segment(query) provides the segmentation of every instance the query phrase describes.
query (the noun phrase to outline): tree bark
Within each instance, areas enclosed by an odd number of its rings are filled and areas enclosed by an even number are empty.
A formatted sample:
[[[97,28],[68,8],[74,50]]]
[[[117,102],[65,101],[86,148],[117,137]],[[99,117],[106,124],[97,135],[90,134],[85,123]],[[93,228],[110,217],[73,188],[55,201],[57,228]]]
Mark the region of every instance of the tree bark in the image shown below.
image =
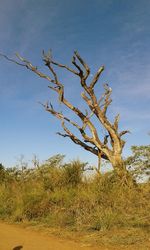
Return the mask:
[[[126,185],[129,186],[135,186],[136,184],[133,179],[130,173],[128,172],[130,171],[127,171],[125,163],[121,155],[122,154],[116,154],[118,155],[114,155],[112,161],[110,161],[113,167],[114,171],[116,174],[118,179],[122,186]]]

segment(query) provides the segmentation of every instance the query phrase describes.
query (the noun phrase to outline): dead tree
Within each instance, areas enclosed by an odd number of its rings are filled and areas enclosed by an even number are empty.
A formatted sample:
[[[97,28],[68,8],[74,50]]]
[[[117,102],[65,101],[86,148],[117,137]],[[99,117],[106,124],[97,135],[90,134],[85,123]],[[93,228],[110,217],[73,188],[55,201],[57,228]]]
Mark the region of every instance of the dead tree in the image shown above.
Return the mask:
[[[130,131],[127,130],[119,132],[118,126],[119,120],[119,115],[117,115],[112,123],[109,120],[107,116],[107,110],[112,101],[111,96],[112,90],[108,84],[104,84],[104,91],[102,95],[98,98],[95,93],[95,86],[98,82],[101,75],[104,69],[104,66],[100,67],[89,84],[86,79],[89,79],[90,73],[90,68],[77,51],[75,51],[72,60],[73,67],[68,66],[54,61],[50,52],[46,54],[43,50],[43,60],[45,65],[50,71],[50,76],[42,72],[29,61],[22,57],[18,54],[16,54],[17,59],[15,60],[10,58],[5,55],[0,54],[8,60],[17,64],[24,67],[33,72],[40,77],[45,79],[49,81],[50,85],[48,86],[50,89],[58,94],[58,101],[62,103],[66,107],[74,113],[81,121],[81,125],[67,117],[61,112],[55,110],[51,103],[42,104],[47,112],[48,112],[60,120],[64,133],[56,133],[60,136],[70,138],[75,144],[79,145],[85,149],[85,150],[89,151],[98,157],[98,164],[97,171],[100,173],[101,158],[102,159],[108,160],[112,165],[117,174],[121,177],[127,173],[122,156],[122,152],[125,142],[121,137]],[[83,90],[81,96],[87,105],[89,112],[81,111],[78,107],[74,106],[71,102],[66,99],[65,94],[64,85],[60,81],[56,72],[56,68],[62,68],[70,72],[74,75],[79,78],[80,83]],[[107,131],[107,135],[102,135],[96,128],[93,121],[93,117],[98,120],[102,127]],[[81,136],[77,136],[68,128],[67,123],[70,124],[78,130]]]

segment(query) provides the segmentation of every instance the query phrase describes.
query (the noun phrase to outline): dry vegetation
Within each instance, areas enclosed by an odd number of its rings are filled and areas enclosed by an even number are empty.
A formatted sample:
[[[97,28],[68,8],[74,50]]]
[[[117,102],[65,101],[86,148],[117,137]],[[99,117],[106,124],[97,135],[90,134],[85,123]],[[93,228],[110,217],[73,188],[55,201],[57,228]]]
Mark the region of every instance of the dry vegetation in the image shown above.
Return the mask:
[[[149,204],[150,192],[150,186],[148,182],[147,183],[132,185],[123,185],[114,173],[110,172],[100,176],[96,174],[92,174],[90,178],[85,177],[86,164],[76,160],[67,164],[63,163],[63,156],[56,155],[41,165],[32,169],[24,168],[4,169],[1,165],[0,176],[0,218],[6,220],[24,223],[28,222],[43,225],[47,227],[63,229],[63,232],[68,231],[73,234],[80,235],[84,241],[107,245],[111,244],[126,245],[138,244],[142,247],[143,242],[148,241],[150,225],[149,220],[150,202]],[[136,248],[139,249],[149,249],[147,248]]]

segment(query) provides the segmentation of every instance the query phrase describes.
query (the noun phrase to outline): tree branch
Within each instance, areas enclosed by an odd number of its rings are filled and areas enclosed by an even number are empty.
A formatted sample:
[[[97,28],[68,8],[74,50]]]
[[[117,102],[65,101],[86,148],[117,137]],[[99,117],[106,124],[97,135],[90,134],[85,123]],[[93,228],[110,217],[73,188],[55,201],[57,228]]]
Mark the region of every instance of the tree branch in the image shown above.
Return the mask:
[[[90,89],[93,89],[95,85],[98,81],[101,74],[104,70],[104,66],[103,66],[99,68],[92,81],[90,85]]]
[[[37,69],[38,68],[34,66],[28,61],[24,58],[22,57],[17,53],[16,52],[16,57],[25,64],[20,64],[16,61],[12,59],[9,60],[19,65],[23,66],[32,71],[40,77],[46,79],[51,82],[54,83],[54,80],[53,80],[48,76],[44,74]]]
[[[119,114],[115,117],[114,124],[115,125],[113,125],[116,131],[118,131],[118,125],[120,117],[120,114]]]
[[[129,130],[125,130],[119,133],[119,135],[120,137],[126,134],[126,133],[130,133],[130,131]]]
[[[57,134],[64,137],[69,137],[74,143],[79,145],[81,146],[86,150],[91,152],[96,155],[98,155],[98,151],[95,147],[91,147],[85,143],[83,142],[73,134],[71,132],[65,125],[63,121],[62,123],[62,126],[64,130],[66,133],[67,134],[63,134],[59,132]],[[106,155],[104,154],[102,154],[102,158],[107,160],[108,159]]]
[[[90,68],[89,67],[85,62],[80,56],[78,52],[76,50],[74,53],[77,58],[81,64],[84,68],[86,72],[84,76],[84,80],[86,80],[88,77],[90,73]]]
[[[27,65],[25,64],[20,63],[17,61],[11,58],[10,58],[7,56],[1,53],[0,52],[0,56],[4,57],[5,59],[16,64],[20,66],[27,67]]]

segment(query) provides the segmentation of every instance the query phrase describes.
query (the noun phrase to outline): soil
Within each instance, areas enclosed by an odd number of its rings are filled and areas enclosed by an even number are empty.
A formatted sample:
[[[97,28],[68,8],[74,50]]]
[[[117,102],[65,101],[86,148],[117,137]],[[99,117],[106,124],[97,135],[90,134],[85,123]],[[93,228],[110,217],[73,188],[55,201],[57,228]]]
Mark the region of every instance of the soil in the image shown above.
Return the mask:
[[[146,250],[150,249],[150,238],[146,238],[141,242],[138,243],[139,239],[139,236],[135,234],[134,237],[134,241],[129,245],[127,244],[121,247],[122,243],[117,245],[112,244],[106,247],[107,246],[102,245],[102,237],[100,241],[96,241],[98,246],[92,245],[90,243],[75,239],[74,241],[66,238],[65,239],[61,237],[53,235],[52,232],[49,232],[43,229],[42,230],[37,228],[27,227],[23,228],[22,226],[9,224],[0,221],[0,250]],[[117,237],[118,231],[112,234],[116,236],[119,241],[119,233]],[[105,240],[108,242],[111,237],[110,233]],[[133,240],[130,234],[130,241]],[[124,238],[126,238],[124,234],[126,232],[123,232]],[[64,234],[62,230],[61,235]],[[144,234],[143,237],[144,239]]]
[[[86,244],[75,242],[68,240],[61,239],[51,235],[48,235],[43,232],[37,232],[31,229],[26,229],[16,225],[12,225],[4,223],[0,223],[0,250],[82,250],[92,250],[90,249],[97,250],[102,249],[100,248],[88,246]]]

